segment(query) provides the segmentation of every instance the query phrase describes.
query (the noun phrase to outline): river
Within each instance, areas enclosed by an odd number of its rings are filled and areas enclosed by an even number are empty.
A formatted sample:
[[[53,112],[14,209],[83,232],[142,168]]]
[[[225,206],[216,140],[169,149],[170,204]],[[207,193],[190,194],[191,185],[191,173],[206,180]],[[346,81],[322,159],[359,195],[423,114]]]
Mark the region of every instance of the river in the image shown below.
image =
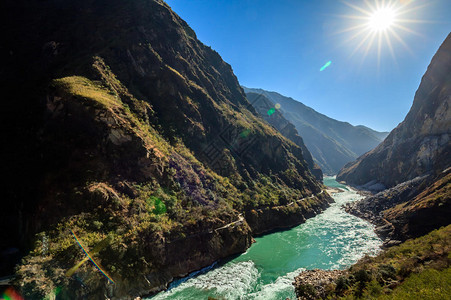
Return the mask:
[[[343,269],[354,263],[365,254],[374,255],[379,252],[382,242],[373,231],[374,227],[368,222],[346,213],[341,207],[345,203],[355,201],[362,197],[352,189],[335,181],[335,177],[324,177],[325,186],[342,188],[344,192],[332,194],[335,202],[321,214],[309,219],[303,224],[289,230],[278,232],[255,238],[256,242],[244,253],[224,264],[211,266],[173,283],[168,290],[160,293],[150,299],[206,299],[210,296],[216,299],[284,299],[288,298],[295,299],[294,288],[292,284],[294,277],[304,269]]]

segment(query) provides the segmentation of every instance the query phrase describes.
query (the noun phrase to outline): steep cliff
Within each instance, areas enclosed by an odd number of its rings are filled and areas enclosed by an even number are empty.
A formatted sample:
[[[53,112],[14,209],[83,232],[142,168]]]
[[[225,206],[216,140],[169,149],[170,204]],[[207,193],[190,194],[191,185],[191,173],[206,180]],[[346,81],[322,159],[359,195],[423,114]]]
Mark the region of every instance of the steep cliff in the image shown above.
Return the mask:
[[[449,35],[434,56],[419,86],[411,109],[403,122],[398,125],[378,147],[343,168],[337,178],[352,184],[381,189],[388,188],[372,196],[348,206],[347,211],[373,222],[377,226],[376,231],[386,242],[387,246],[399,243],[407,239],[421,236],[432,230],[449,224],[451,211],[451,140],[451,35]]]
[[[392,187],[403,182],[428,173],[437,173],[449,167],[451,163],[451,38],[449,34],[435,55],[422,79],[414,99],[412,107],[403,122],[398,125],[381,144],[371,151],[361,156],[357,160],[346,165],[337,176],[337,180],[343,180],[351,184],[362,185],[374,180],[388,187]]]
[[[62,298],[130,298],[162,289],[174,278],[206,266],[217,260],[245,250],[252,241],[251,235],[298,224],[326,207],[331,199],[311,173],[303,156],[303,150],[261,119],[246,98],[230,66],[214,51],[200,42],[191,28],[161,0],[119,1],[87,0],[5,1],[1,2],[0,19],[4,40],[0,48],[2,61],[0,75],[5,102],[4,119],[6,124],[9,153],[3,164],[8,175],[2,218],[1,246],[2,274],[9,271],[3,262],[11,258],[9,249],[18,249],[24,257],[16,271],[16,284],[25,296],[31,298],[53,297],[57,294]],[[87,260],[81,246],[91,254],[92,260]],[[92,264],[96,260],[105,276]]]
[[[370,221],[376,225],[375,231],[385,242],[385,246],[390,246],[398,244],[408,239],[419,237],[433,230],[450,224],[449,216],[451,213],[451,169],[448,169],[437,175],[425,175],[402,183],[392,188],[380,192],[363,200],[357,202],[351,203],[346,206],[346,211]]]
[[[243,87],[246,93],[256,93],[266,97],[271,101],[273,105],[280,104],[279,112],[283,115],[283,117],[293,124],[304,141],[315,161],[321,168],[324,173],[330,175],[335,175],[347,163],[354,160],[361,155],[377,146],[389,133],[383,132],[378,132],[364,126],[354,126],[346,122],[342,122],[328,117],[316,111],[300,102],[288,97],[272,92],[260,89],[249,88]]]

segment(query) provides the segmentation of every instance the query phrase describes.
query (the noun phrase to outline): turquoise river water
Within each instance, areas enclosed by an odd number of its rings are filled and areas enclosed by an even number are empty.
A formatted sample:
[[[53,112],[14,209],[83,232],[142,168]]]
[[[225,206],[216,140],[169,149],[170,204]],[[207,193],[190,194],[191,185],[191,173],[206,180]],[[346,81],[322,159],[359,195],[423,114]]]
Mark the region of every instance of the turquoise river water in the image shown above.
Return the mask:
[[[326,186],[342,188],[345,192],[332,194],[335,201],[331,206],[322,213],[308,220],[303,224],[289,230],[269,234],[255,239],[256,241],[246,252],[231,260],[221,265],[217,264],[196,272],[185,278],[172,283],[169,289],[149,299],[206,299],[210,296],[219,299],[284,299],[288,298],[295,299],[294,288],[292,284],[294,277],[303,270],[316,268],[321,269],[343,269],[354,263],[365,254],[374,255],[380,251],[381,241],[374,232],[371,224],[345,212],[341,207],[345,203],[358,200],[362,197],[348,187],[335,181],[335,177],[325,177],[323,182]]]

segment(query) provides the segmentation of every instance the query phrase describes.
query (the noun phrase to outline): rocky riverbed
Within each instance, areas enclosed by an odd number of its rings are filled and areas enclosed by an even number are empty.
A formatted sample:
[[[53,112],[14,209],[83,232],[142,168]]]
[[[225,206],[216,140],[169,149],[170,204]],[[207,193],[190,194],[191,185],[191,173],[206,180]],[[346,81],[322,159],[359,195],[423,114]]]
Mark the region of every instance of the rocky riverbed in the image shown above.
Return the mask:
[[[400,243],[410,238],[418,237],[427,233],[432,230],[449,224],[449,216],[451,212],[451,203],[448,192],[450,188],[451,174],[450,170],[446,169],[438,174],[427,174],[402,183],[359,201],[344,204],[345,211],[363,219],[367,220],[376,225],[375,231],[380,238],[384,240],[384,247],[389,247]]]
[[[338,270],[325,270],[316,269],[312,270],[307,270],[299,274],[295,279],[293,285],[295,286],[296,294],[298,299],[314,299],[325,298],[327,289],[334,288],[335,286],[335,281],[341,276],[345,275],[348,271]]]

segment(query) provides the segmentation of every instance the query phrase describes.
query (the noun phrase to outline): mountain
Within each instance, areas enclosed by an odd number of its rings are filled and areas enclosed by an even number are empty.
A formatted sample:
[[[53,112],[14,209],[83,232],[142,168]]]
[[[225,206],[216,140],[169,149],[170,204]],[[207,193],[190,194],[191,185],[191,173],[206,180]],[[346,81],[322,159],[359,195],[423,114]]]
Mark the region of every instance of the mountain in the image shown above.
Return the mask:
[[[392,187],[403,182],[428,173],[440,172],[449,167],[451,163],[451,141],[450,136],[451,128],[451,38],[449,35],[434,56],[423,77],[414,98],[413,105],[404,120],[394,129],[390,133],[386,139],[374,149],[358,158],[355,162],[351,162],[342,169],[336,178],[352,184],[363,185],[371,181],[376,181],[387,187]]]
[[[261,94],[253,93],[246,93],[247,97],[260,116],[290,140],[302,149],[303,156],[311,172],[318,180],[322,181],[323,175],[321,170],[319,166],[315,163],[311,154],[305,145],[302,138],[299,135],[294,125],[284,118],[282,114],[268,98]]]
[[[434,229],[450,224],[451,206],[451,88],[451,33],[445,40],[432,59],[415,95],[412,107],[403,122],[399,124],[379,146],[344,167],[337,176],[337,180],[344,180],[349,183],[371,189],[385,189],[377,194],[350,205],[347,210],[358,216],[368,219],[377,225],[376,230],[390,245],[423,235]]]
[[[348,183],[375,190],[383,190],[361,200],[346,204],[345,210],[376,225],[375,231],[384,241],[384,250],[375,257],[366,256],[346,270],[314,270],[299,274],[294,283],[298,299],[335,298],[345,297],[351,299],[370,298],[405,299],[416,298],[447,299],[451,297],[450,281],[451,275],[451,150],[451,34],[449,34],[432,59],[416,93],[412,107],[403,122],[399,124],[379,146],[345,166],[337,176],[337,180],[344,180]]]
[[[388,133],[375,131],[365,126],[354,126],[348,123],[335,120],[317,112],[311,108],[296,100],[279,94],[275,92],[266,91],[262,89],[249,88],[243,87],[246,93],[254,93],[261,94],[267,97],[274,105],[278,103],[281,106],[279,110],[285,118],[294,125],[310,151],[315,161],[321,168],[324,173],[330,175],[337,174],[340,169],[347,163],[354,160],[359,156],[375,147],[385,138]]]
[[[174,279],[209,265],[218,260],[246,250],[252,242],[252,236],[276,229],[297,225],[326,208],[331,200],[321,184],[311,173],[303,155],[306,151],[286,138],[261,118],[248,101],[231,68],[215,51],[200,42],[191,28],[161,0],[80,0],[4,0],[0,5],[0,27],[4,35],[0,50],[0,76],[7,155],[3,156],[2,166],[6,175],[1,213],[0,259],[1,275],[8,275],[16,262],[14,285],[27,298],[95,299],[112,298],[130,299],[163,289]]]

